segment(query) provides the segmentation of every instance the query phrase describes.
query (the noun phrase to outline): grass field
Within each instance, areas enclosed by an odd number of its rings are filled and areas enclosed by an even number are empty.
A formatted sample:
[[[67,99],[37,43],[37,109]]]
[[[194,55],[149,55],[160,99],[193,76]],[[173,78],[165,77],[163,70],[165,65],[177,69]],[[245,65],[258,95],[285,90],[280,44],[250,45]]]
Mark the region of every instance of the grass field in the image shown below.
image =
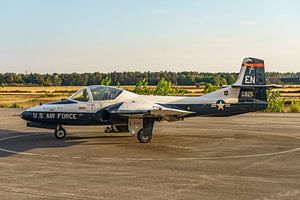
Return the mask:
[[[58,100],[66,98],[84,86],[49,86],[45,87],[0,87],[0,107],[15,107],[26,108],[34,106],[39,104]],[[275,89],[280,91],[282,98],[285,98],[287,103],[289,103],[293,100],[300,101],[300,85],[290,85],[283,88]],[[188,86],[177,86],[181,89],[186,91],[185,96],[200,96],[204,94],[204,87]],[[130,91],[134,89],[134,86],[124,86],[120,87]]]
[[[26,108],[34,106],[43,103],[54,101],[68,97],[79,89],[83,87],[81,86],[70,86],[58,87],[54,86],[52,87],[4,87],[0,88],[0,107],[15,107]]]

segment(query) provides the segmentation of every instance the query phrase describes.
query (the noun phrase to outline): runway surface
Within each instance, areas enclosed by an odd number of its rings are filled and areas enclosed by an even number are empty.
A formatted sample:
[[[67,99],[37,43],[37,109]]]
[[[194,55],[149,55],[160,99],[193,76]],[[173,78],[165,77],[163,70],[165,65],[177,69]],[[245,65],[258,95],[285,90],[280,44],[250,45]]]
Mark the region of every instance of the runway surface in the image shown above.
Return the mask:
[[[52,130],[25,128],[25,122],[18,117],[22,109],[0,109],[0,199],[172,199],[216,199],[287,200],[300,199],[300,114],[280,114],[254,113],[225,118],[197,118],[187,119],[183,122],[167,123],[168,122],[157,123],[154,130],[155,134],[151,144],[141,144],[133,137],[126,133],[118,134],[104,134],[104,127],[65,127],[68,132],[67,138],[61,141],[55,139]]]

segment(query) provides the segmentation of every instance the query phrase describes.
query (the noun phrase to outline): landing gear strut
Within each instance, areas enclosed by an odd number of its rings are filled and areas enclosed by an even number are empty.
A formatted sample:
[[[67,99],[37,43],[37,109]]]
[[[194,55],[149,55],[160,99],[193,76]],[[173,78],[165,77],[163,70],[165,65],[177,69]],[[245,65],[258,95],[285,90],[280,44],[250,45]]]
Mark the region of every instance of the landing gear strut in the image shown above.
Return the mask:
[[[58,125],[54,133],[54,134],[57,139],[61,139],[65,138],[66,134],[66,130],[60,125]]]

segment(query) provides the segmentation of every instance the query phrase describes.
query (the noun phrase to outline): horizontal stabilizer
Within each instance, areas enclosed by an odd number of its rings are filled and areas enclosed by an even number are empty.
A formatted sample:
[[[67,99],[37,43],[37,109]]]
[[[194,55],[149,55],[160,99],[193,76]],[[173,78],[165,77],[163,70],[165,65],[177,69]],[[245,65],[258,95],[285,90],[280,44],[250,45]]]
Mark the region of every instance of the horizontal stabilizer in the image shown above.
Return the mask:
[[[232,87],[235,88],[239,87],[240,88],[283,88],[283,86],[281,85],[272,84],[270,85],[243,85],[233,84]]]

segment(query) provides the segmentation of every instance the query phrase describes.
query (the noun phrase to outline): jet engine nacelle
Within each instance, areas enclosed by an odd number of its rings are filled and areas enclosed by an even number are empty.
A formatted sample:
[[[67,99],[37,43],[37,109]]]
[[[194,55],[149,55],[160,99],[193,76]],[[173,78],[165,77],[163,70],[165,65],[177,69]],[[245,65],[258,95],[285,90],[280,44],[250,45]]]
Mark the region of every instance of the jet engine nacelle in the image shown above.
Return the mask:
[[[111,121],[111,117],[112,119],[111,113],[107,110],[103,109],[105,110],[101,110],[96,113],[95,114],[95,119],[100,122],[103,123],[110,123]]]
[[[110,122],[112,117],[110,112],[106,110],[103,110],[102,115],[102,121],[105,122]]]

